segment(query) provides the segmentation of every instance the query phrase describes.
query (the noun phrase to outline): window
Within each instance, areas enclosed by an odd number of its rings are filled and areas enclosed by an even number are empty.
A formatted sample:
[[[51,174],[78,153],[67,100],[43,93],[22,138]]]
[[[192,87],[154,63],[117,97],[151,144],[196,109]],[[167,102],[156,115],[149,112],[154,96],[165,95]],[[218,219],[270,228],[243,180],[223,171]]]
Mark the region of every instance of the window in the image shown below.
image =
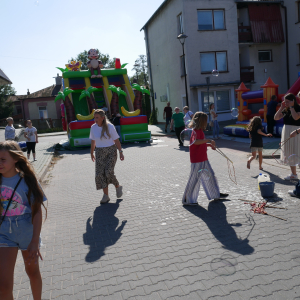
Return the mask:
[[[39,115],[40,119],[47,119],[48,117],[47,108],[45,107],[39,107]]]
[[[270,50],[261,50],[263,51],[258,51],[258,56],[259,62],[271,62],[272,60],[272,51]]]
[[[228,90],[226,91],[216,91],[216,105],[217,111],[226,111],[230,110],[230,105],[229,92]]]
[[[209,73],[213,70],[217,70],[220,72],[227,72],[227,52],[202,52],[204,53],[200,53],[201,73]]]
[[[181,34],[185,33],[184,32],[183,27],[183,23],[182,14],[180,14],[180,16],[179,14],[177,18],[178,30],[178,35]]]
[[[224,90],[226,91],[215,91],[209,92],[209,98],[207,92],[201,92],[202,102],[202,108],[203,112],[208,113],[209,113],[209,108],[210,104],[214,103],[215,105],[215,112],[231,111],[230,110],[230,95],[229,90]]]
[[[202,98],[201,96],[202,100],[202,111],[206,113],[209,113],[209,105],[212,103],[214,103],[214,92],[209,92],[209,94],[208,96],[208,92],[201,92]]]
[[[225,29],[224,14],[224,10],[198,10],[198,30],[221,30]]]
[[[182,56],[180,57],[181,71],[181,76],[184,76],[185,74],[185,66],[184,61],[185,63],[184,58],[184,56]]]

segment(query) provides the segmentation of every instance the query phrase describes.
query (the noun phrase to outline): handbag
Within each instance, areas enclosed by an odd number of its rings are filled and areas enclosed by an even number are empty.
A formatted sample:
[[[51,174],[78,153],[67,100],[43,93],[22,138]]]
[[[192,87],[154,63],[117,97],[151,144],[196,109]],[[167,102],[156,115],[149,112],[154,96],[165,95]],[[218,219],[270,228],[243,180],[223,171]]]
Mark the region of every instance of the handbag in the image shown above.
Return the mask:
[[[211,120],[209,123],[209,126],[212,127],[214,126],[214,121]]]
[[[12,194],[9,200],[9,202],[7,206],[4,214],[0,222],[0,226],[1,226],[4,220],[9,207],[11,203],[16,190],[20,183],[22,179],[22,177],[21,177],[16,185]]]

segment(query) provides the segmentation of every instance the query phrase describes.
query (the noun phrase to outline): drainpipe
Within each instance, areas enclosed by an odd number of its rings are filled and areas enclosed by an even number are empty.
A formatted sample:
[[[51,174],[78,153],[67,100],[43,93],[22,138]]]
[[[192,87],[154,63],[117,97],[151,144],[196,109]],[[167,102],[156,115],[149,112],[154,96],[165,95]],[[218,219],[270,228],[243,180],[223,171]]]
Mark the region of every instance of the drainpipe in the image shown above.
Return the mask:
[[[148,34],[147,29],[148,28],[144,27],[145,41],[146,46],[147,62],[149,72],[150,86],[152,87],[150,87],[152,102],[152,110],[155,110],[154,90],[153,85],[152,75],[151,64],[150,55],[148,39]]]
[[[286,43],[286,56],[287,72],[287,76],[288,90],[290,87],[290,75],[289,71],[290,73],[289,62],[289,56],[288,49],[289,51],[288,40],[288,34],[287,17],[287,10],[286,5],[285,7],[282,3],[282,6],[285,12],[285,27]]]

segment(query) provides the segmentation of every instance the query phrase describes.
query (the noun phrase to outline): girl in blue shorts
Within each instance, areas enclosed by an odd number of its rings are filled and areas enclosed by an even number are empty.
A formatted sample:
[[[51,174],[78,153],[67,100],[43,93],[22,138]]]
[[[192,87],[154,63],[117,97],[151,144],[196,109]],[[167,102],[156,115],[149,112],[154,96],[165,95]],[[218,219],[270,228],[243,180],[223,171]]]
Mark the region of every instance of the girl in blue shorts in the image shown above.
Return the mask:
[[[42,205],[46,209],[43,203],[46,199],[40,186],[35,176],[35,174],[28,160],[23,154],[18,144],[13,141],[0,142],[0,300],[13,300],[13,285],[14,269],[19,248],[22,252],[26,272],[29,277],[34,300],[40,300],[42,293],[42,280],[39,268],[39,258],[42,258],[40,252],[40,234],[42,223]]]

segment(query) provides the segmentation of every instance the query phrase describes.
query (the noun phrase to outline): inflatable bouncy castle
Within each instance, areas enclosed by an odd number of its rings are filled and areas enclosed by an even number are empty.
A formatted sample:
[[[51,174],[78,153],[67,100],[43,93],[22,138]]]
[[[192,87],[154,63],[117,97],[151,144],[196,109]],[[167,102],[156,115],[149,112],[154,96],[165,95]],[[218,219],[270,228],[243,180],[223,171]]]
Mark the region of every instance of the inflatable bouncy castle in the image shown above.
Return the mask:
[[[89,138],[90,128],[94,123],[93,116],[94,110],[99,108],[105,110],[108,116],[115,115],[119,113],[121,117],[120,121],[121,129],[122,142],[147,141],[151,140],[151,133],[148,129],[148,124],[147,117],[142,114],[142,104],[143,94],[150,92],[139,85],[131,85],[127,73],[127,69],[123,68],[128,64],[121,65],[120,59],[116,59],[115,68],[111,69],[103,69],[102,62],[98,60],[99,56],[97,50],[91,49],[88,53],[88,66],[89,70],[80,70],[81,62],[73,61],[67,65],[65,69],[57,68],[62,71],[63,83],[64,91],[59,93],[55,100],[63,100],[61,107],[61,113],[63,125],[63,129],[67,131],[71,148],[72,147],[90,146],[91,142]]]
[[[261,86],[262,90],[255,91],[251,91],[247,89],[243,82],[242,82],[237,90],[235,90],[237,94],[238,116],[238,120],[236,124],[224,127],[224,134],[231,135],[249,137],[249,133],[246,129],[250,119],[256,116],[260,116],[262,120],[262,125],[267,133],[267,105],[271,99],[272,95],[276,95],[278,100],[278,107],[279,109],[280,103],[283,99],[285,94],[278,94],[278,89],[279,85],[275,84],[270,77],[269,77],[264,85]],[[275,122],[274,130],[273,135],[281,136],[283,125],[283,119]],[[300,90],[300,76],[287,92],[297,95]]]

